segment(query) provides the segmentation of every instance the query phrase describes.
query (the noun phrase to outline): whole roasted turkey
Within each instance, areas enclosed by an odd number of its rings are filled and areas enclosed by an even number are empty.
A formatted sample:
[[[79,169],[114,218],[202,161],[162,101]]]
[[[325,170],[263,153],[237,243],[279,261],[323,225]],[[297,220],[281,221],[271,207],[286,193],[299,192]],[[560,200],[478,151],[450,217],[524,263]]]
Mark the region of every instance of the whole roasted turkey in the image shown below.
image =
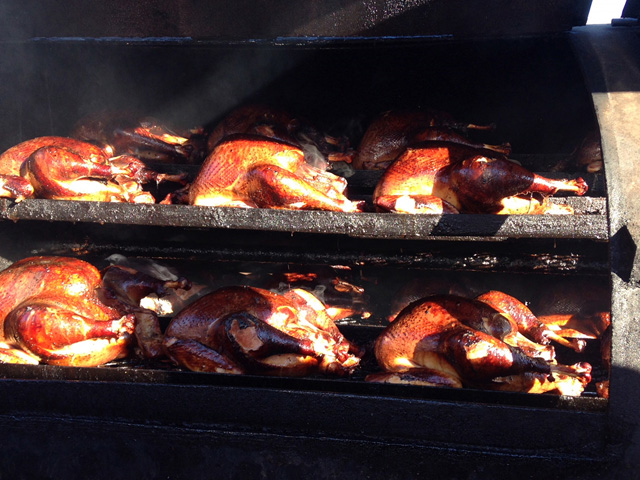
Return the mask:
[[[246,373],[291,376],[298,376],[311,374],[348,375],[359,365],[362,351],[345,339],[327,312],[324,304],[308,291],[300,289],[293,289],[283,294],[277,294],[257,287],[231,286],[219,289],[198,299],[176,315],[166,329],[164,343],[167,354],[178,365],[196,371],[237,374]]]
[[[449,141],[434,141],[409,147],[388,166],[375,188],[372,199],[377,208],[384,211],[403,213],[463,213],[528,214],[551,213],[563,214],[574,213],[570,206],[549,203],[548,197],[560,191],[564,191],[583,196],[589,188],[582,178],[567,180],[548,179],[532,172],[505,157],[488,150]]]
[[[465,134],[470,130],[488,131],[493,129],[495,125],[480,125],[458,122],[449,114],[431,109],[425,110],[392,110],[384,112],[374,118],[368,126],[359,145],[356,157],[353,162],[355,168],[370,170],[384,170],[409,146],[430,141],[447,141],[495,152],[507,156],[511,151],[510,144],[492,145],[473,141]]]
[[[163,354],[161,347],[161,334],[157,318],[152,311],[139,307],[140,299],[152,292],[161,295],[171,288],[188,288],[186,279],[165,282],[123,267],[111,266],[101,272],[88,262],[71,257],[37,256],[17,261],[0,273],[0,363],[41,363],[77,366],[97,366],[128,355],[136,345],[146,357],[157,357]]]
[[[183,182],[185,176],[180,174],[174,175],[158,173],[148,168],[138,158],[126,155],[115,157],[111,157],[102,149],[90,143],[72,138],[55,136],[43,136],[24,141],[8,149],[0,155],[0,197],[7,197],[19,200],[32,197],[50,199],[100,201],[136,203],[155,203],[155,198],[141,187],[144,183],[170,181]]]
[[[300,148],[313,159],[307,162],[316,166],[328,162],[351,162],[355,152],[350,146],[348,139],[344,136],[334,136],[321,131],[314,123],[307,119],[283,109],[263,104],[246,104],[234,109],[218,122],[208,137],[208,152],[213,151],[218,144],[227,137],[239,134],[256,135],[291,144]]]
[[[469,299],[453,295],[441,295],[429,296],[412,303],[402,310],[375,342],[375,356],[383,372],[367,375],[367,381],[417,384],[458,388],[465,387],[536,393],[550,392],[579,396],[591,379],[591,365],[583,361],[572,366],[557,364],[553,350],[535,343],[530,337],[545,339],[545,332],[536,324],[518,321],[519,313],[502,311],[481,300],[495,299],[494,305],[512,303],[512,299],[495,293],[480,299]]]
[[[192,205],[253,208],[251,207],[299,210],[323,210],[345,212],[355,212],[361,209],[362,204],[348,199],[344,194],[347,184],[345,179],[306,162],[304,153],[300,148],[290,144],[260,136],[232,135],[223,139],[205,160],[196,178],[186,191],[187,202]],[[172,199],[167,203],[176,201]]]

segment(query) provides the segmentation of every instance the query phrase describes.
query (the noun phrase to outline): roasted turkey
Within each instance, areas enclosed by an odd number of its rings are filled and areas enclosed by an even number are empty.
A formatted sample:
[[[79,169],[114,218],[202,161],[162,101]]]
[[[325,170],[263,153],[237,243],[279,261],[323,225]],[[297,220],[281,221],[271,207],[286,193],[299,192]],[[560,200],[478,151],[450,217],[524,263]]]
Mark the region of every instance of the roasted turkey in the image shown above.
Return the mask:
[[[379,210],[402,213],[495,213],[499,214],[572,213],[572,207],[550,203],[546,199],[561,190],[582,196],[589,188],[582,178],[571,180],[553,180],[535,174],[518,164],[492,152],[453,142],[428,142],[422,145],[410,146],[387,168],[377,184],[373,194],[373,202]]]
[[[320,301],[309,292],[299,289],[294,289],[282,295],[254,287],[231,286],[221,288],[197,300],[175,316],[167,328],[164,341],[167,354],[176,364],[194,371],[237,374],[246,373],[291,376],[298,376],[316,373],[342,376],[350,374],[360,363],[361,350],[344,338]]]
[[[154,312],[139,307],[139,299],[150,292],[161,294],[168,288],[187,287],[187,281],[165,282],[116,266],[110,267],[102,273],[87,261],[68,257],[41,256],[27,258],[16,262],[0,273],[0,342],[0,361],[7,363],[42,363],[78,366],[96,366],[126,356],[136,343],[148,357],[162,355],[161,345],[158,341],[159,326]]]
[[[415,383],[439,386],[466,387],[538,393],[550,391],[566,395],[580,395],[591,379],[591,365],[583,361],[571,366],[557,364],[554,359],[531,347],[530,340],[521,344],[521,335],[516,324],[500,311],[479,300],[473,300],[453,295],[437,295],[423,298],[407,306],[382,333],[375,342],[375,356],[383,372],[372,374],[367,377],[368,381],[400,383]]]
[[[325,210],[343,212],[355,212],[361,210],[362,202],[352,202],[343,193],[347,185],[346,180],[322,169],[308,164],[305,160],[303,151],[295,146],[263,137],[242,135],[227,137],[219,143],[205,161],[197,177],[188,189],[188,203],[201,206],[252,207],[300,210]]]

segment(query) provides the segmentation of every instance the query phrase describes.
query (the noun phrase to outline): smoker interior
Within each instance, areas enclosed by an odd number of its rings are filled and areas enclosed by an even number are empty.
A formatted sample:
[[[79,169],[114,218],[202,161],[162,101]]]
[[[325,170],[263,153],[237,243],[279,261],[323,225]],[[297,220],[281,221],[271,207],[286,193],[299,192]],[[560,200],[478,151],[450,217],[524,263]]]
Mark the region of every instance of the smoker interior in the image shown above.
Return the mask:
[[[593,109],[571,47],[564,35],[539,38],[480,40],[464,42],[388,40],[367,43],[354,40],[280,45],[223,45],[173,40],[167,42],[43,39],[24,44],[4,43],[1,47],[5,64],[2,89],[6,112],[3,117],[1,145],[6,148],[24,139],[46,134],[68,134],[73,124],[85,115],[104,109],[137,111],[185,127],[215,123],[231,109],[250,102],[262,102],[280,107],[312,120],[328,132],[348,133],[355,147],[371,116],[390,109],[433,108],[449,112],[457,119],[479,124],[496,123],[495,133],[481,137],[485,143],[511,142],[514,154],[560,155],[572,152],[595,121]]]
[[[11,260],[33,255],[79,256],[100,268],[119,263],[147,271],[154,264],[170,268],[175,275],[191,279],[194,291],[184,304],[218,288],[231,285],[245,285],[279,291],[298,286],[311,290],[330,306],[353,308],[357,312],[337,322],[347,338],[363,348],[366,353],[361,366],[349,378],[336,380],[319,376],[291,381],[304,387],[321,390],[334,383],[351,392],[403,395],[404,387],[364,384],[364,376],[379,371],[372,350],[372,344],[393,315],[412,300],[432,294],[455,292],[470,298],[490,290],[504,291],[536,309],[545,306],[556,290],[571,284],[595,297],[608,309],[610,285],[606,271],[608,263],[606,252],[594,248],[589,241],[533,240],[522,246],[522,241],[431,241],[427,253],[423,241],[354,239],[333,235],[302,235],[289,241],[272,233],[260,240],[260,248],[255,248],[255,232],[164,228],[137,226],[106,225],[30,222],[26,225],[7,221],[1,230],[4,237],[21,236],[22,242],[11,253]],[[208,374],[190,375],[179,381],[181,369],[164,360],[146,360],[133,355],[99,369],[55,368],[66,378],[105,378],[124,381],[189,382],[214,384],[231,381],[224,375]],[[578,354],[562,346],[556,346],[558,362],[568,364],[586,360],[593,365],[593,380],[581,398],[570,399],[549,395],[487,395],[495,401],[528,405],[570,406],[592,411],[603,411],[607,400],[597,397],[594,385],[609,376],[601,362],[600,341],[588,341],[586,351]],[[433,388],[407,388],[407,394],[424,398],[446,396],[452,398],[473,398],[482,392],[470,393]],[[336,278],[362,289],[362,293],[342,293],[333,287]],[[36,379],[42,374],[39,365],[16,370]],[[277,387],[288,380],[264,378],[258,381],[259,385]],[[297,285],[289,274],[310,274],[309,280]],[[160,319],[163,327],[169,324],[171,313]],[[50,232],[52,238],[41,239],[43,228]],[[104,373],[109,368],[118,372]]]
[[[106,110],[141,112],[178,128],[215,125],[228,112],[241,105],[264,102],[311,120],[326,132],[347,137],[354,148],[358,146],[364,130],[375,115],[390,109],[432,108],[448,112],[462,122],[497,125],[493,132],[469,133],[479,141],[495,144],[509,142],[513,149],[513,158],[532,170],[554,177],[584,177],[591,188],[586,197],[559,197],[553,201],[571,204],[579,215],[568,217],[495,216],[403,217],[375,214],[353,216],[321,212],[234,211],[227,209],[196,209],[179,206],[84,205],[71,201],[62,206],[48,201],[2,202],[0,217],[10,219],[69,221],[316,233],[378,238],[485,237],[504,238],[527,237],[607,239],[606,190],[603,172],[588,174],[567,162],[588,133],[598,129],[590,96],[570,41],[564,34],[541,37],[456,41],[434,38],[429,41],[381,38],[375,41],[352,39],[303,39],[228,43],[173,39],[131,40],[44,38],[0,45],[8,65],[0,93],[5,100],[0,146],[7,148],[25,139],[43,135],[68,135],[74,124],[88,114]],[[349,177],[349,196],[368,201],[380,173],[362,171]],[[194,175],[198,166],[156,165],[157,169],[174,172],[183,169]]]
[[[496,124],[496,131],[480,136],[485,143],[511,142],[514,157],[533,171],[547,172],[568,156],[597,124],[591,98],[567,35],[502,39],[412,41],[406,39],[243,42],[233,45],[205,41],[161,40],[47,39],[2,44],[0,93],[4,113],[0,119],[0,145],[5,148],[38,135],[66,135],[81,116],[102,109],[136,110],[180,126],[213,125],[233,108],[251,102],[270,103],[310,118],[329,133],[346,133],[355,147],[371,117],[385,110],[404,108],[436,108],[464,121]],[[564,468],[587,472],[607,465],[607,402],[590,390],[579,398],[372,384],[361,381],[369,363],[353,379],[240,377],[185,372],[173,367],[122,362],[95,369],[9,365],[0,367],[4,410],[23,419],[40,436],[55,418],[67,421],[56,429],[65,439],[58,447],[45,435],[39,444],[51,457],[63,446],[74,446],[69,432],[97,430],[109,436],[126,431],[140,441],[132,452],[149,455],[151,446],[166,453],[169,445],[152,439],[153,429],[176,440],[179,453],[202,441],[202,449],[222,448],[247,469],[266,464],[265,453],[274,463],[299,462],[303,471],[357,470],[367,449],[381,455],[366,472],[398,479],[407,470],[389,466],[424,453],[442,472],[459,453],[469,454],[468,462],[487,452],[495,465],[511,464],[513,475],[529,469],[532,455],[550,470],[562,459]],[[557,282],[593,281],[610,293],[606,186],[602,173],[586,176],[593,187],[586,198],[559,199],[575,204],[579,215],[567,218],[471,216],[412,218],[381,214],[363,214],[369,223],[359,224],[358,218],[321,212],[242,212],[183,206],[105,205],[89,202],[3,201],[0,207],[3,265],[33,254],[75,255],[103,266],[110,255],[152,259],[185,269],[208,284],[262,282],[279,270],[334,265],[346,266],[350,275],[369,282],[364,291],[377,301],[375,314],[365,321],[354,319],[342,323],[345,334],[368,345],[383,326],[396,287],[412,278],[445,278],[505,287],[523,301],[536,301]],[[366,175],[353,176],[353,193],[367,198],[373,185]],[[606,376],[594,341],[587,352],[598,377]],[[20,445],[28,443],[10,418],[3,422]],[[584,175],[576,167],[560,173],[565,176]],[[309,460],[309,453],[319,448],[321,459]],[[88,433],[95,443],[99,433]]]

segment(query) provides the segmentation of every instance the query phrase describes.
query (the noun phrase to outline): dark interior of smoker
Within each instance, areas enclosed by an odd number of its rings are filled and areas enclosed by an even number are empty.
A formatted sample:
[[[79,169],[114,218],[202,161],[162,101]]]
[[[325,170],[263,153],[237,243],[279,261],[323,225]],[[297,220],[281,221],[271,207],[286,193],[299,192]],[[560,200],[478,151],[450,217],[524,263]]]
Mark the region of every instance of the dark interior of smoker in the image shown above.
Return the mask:
[[[565,36],[560,36],[466,41],[441,41],[381,40],[377,42],[303,42],[299,45],[213,45],[174,41],[164,44],[94,40],[43,39],[25,45],[5,44],[3,54],[13,65],[1,89],[7,100],[3,122],[2,146],[9,147],[24,138],[46,134],[66,134],[83,115],[102,109],[131,110],[158,117],[183,127],[212,124],[233,108],[252,101],[275,105],[309,118],[328,131],[348,134],[355,146],[372,116],[389,109],[432,108],[447,111],[461,121],[498,125],[494,133],[481,136],[486,143],[511,142],[515,154],[557,155],[570,153],[595,124],[592,107],[571,46]],[[540,158],[534,167],[547,167]]]
[[[15,64],[0,86],[0,93],[5,100],[0,142],[4,149],[28,138],[44,135],[67,135],[77,120],[98,110],[135,110],[182,127],[215,125],[229,110],[247,103],[266,103],[301,114],[332,134],[347,135],[355,148],[370,120],[375,114],[392,109],[433,108],[451,113],[456,119],[481,124],[495,123],[496,129],[476,137],[486,143],[512,143],[513,157],[535,172],[550,172],[556,164],[569,157],[596,123],[592,103],[570,44],[562,34],[544,37],[420,42],[409,40],[294,42],[282,45],[226,45],[175,41],[162,42],[46,39],[0,47]],[[539,220],[466,215],[454,219],[427,215],[422,222],[433,227],[425,233],[418,225],[423,220],[385,214],[367,214],[375,228],[340,215],[305,212],[251,212],[223,209],[222,218],[204,221],[200,207],[176,206],[155,208],[112,204],[85,208],[82,202],[26,201],[19,204],[4,201],[0,226],[3,238],[21,241],[4,243],[2,253],[4,265],[33,254],[79,255],[103,267],[111,254],[153,259],[176,267],[181,274],[213,287],[231,284],[268,285],[279,271],[331,265],[342,265],[354,284],[362,283],[367,297],[374,300],[371,318],[344,320],[341,325],[346,336],[367,347],[384,326],[399,286],[415,278],[468,279],[501,289],[528,303],[539,301],[555,282],[590,280],[609,287],[609,270],[606,241],[606,197],[603,173],[591,174],[571,169],[549,175],[586,178],[591,188],[586,198],[559,199],[570,202],[580,215]],[[97,369],[9,366],[3,375],[38,379],[47,369],[59,378],[130,380],[176,383],[251,385],[424,398],[446,398],[602,410],[607,405],[590,386],[580,399],[470,391],[450,392],[442,389],[365,384],[362,379],[377,368],[370,353],[352,379],[309,379],[239,378],[182,372],[165,362],[153,364],[130,360]],[[349,195],[369,200],[377,173],[358,172],[349,179]],[[592,341],[582,357],[594,365],[594,382],[606,378],[597,341]],[[559,362],[575,363],[575,354],[558,347]],[[195,166],[156,165],[157,169],[197,171]]]

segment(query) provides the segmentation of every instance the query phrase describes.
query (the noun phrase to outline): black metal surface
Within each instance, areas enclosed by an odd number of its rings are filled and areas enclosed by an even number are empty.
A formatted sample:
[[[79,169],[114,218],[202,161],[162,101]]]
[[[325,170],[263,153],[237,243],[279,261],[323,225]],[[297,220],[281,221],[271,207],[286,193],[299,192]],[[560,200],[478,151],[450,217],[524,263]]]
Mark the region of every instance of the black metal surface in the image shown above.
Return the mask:
[[[433,239],[425,240],[353,238],[342,235],[277,232],[258,233],[254,230],[168,228],[130,225],[39,221],[0,222],[0,235],[4,238],[20,238],[20,242],[10,242],[1,250],[2,267],[28,255],[56,255],[69,256],[82,255],[104,267],[104,258],[116,253],[129,257],[185,260],[193,262],[236,262],[266,264],[323,265],[338,265],[434,271],[559,274],[602,275],[608,276],[610,269],[607,243],[573,239],[505,239],[498,241],[478,242],[475,238],[458,239],[454,242]],[[257,237],[261,245],[255,245]]]
[[[68,1],[62,9],[58,1],[25,1],[18,5],[10,1],[0,3],[1,37],[13,40],[35,37],[124,37],[139,38],[186,37],[190,39],[214,39],[222,41],[314,37],[442,36],[481,36],[520,35],[565,31],[576,25],[585,25],[591,0],[547,0],[535,3],[500,0],[469,2],[458,0],[421,0],[413,2],[374,0],[357,1],[341,0],[297,2],[290,0],[249,1],[188,1],[152,0]]]
[[[268,391],[251,388],[212,388],[83,382],[45,381],[39,382],[6,380],[0,383],[2,412],[0,423],[8,446],[0,464],[4,471],[16,471],[16,462],[22,467],[16,478],[88,476],[105,479],[133,474],[143,478],[225,475],[229,478],[298,478],[302,475],[318,478],[332,478],[346,474],[358,478],[412,478],[437,474],[438,478],[467,478],[471,469],[477,478],[532,478],[526,471],[566,478],[586,478],[594,474],[602,475],[612,461],[605,453],[606,424],[604,414],[465,403],[390,399],[329,393],[317,395],[302,391]],[[528,431],[527,440],[509,444],[519,430]],[[31,450],[36,448],[45,462],[26,460]],[[36,413],[35,402],[48,404],[47,415]],[[565,433],[571,424],[571,436]]]

